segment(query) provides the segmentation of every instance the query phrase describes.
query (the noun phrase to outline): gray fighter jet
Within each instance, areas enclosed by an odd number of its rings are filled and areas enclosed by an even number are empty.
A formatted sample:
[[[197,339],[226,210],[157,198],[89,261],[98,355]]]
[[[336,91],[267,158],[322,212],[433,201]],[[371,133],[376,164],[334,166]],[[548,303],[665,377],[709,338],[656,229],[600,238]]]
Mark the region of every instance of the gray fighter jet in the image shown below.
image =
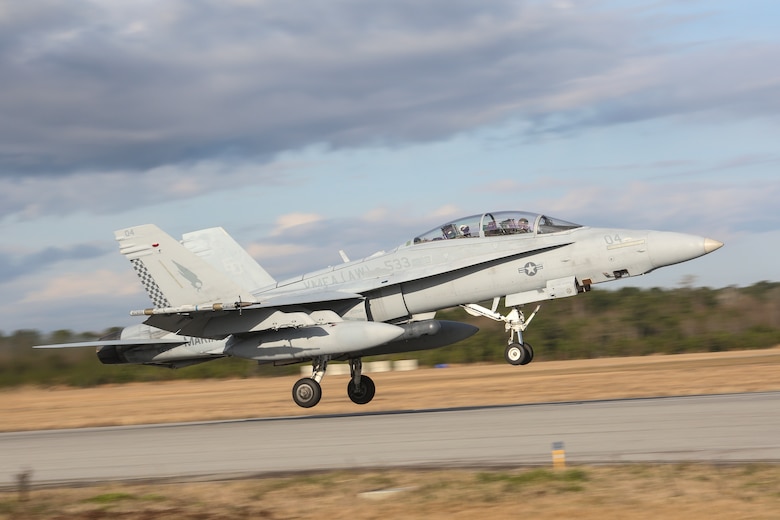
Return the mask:
[[[504,358],[512,365],[525,365],[533,359],[534,351],[522,337],[540,306],[526,318],[523,305],[588,292],[594,284],[648,273],[658,268],[690,260],[722,247],[721,241],[673,232],[586,227],[541,214],[518,211],[501,211],[452,220],[419,235],[396,248],[350,262],[342,252],[345,263],[277,282],[248,255],[221,227],[186,233],[179,242],[152,224],[117,230],[115,236],[155,306],[130,313],[147,318],[144,322],[97,341],[36,348],[97,346],[97,357],[105,364],[125,363],[180,367],[229,356],[278,365],[311,361],[313,374],[296,382],[291,393],[296,404],[307,408],[317,405],[322,395],[320,383],[330,360],[347,360],[352,373],[346,390],[351,401],[362,405],[372,400],[376,388],[370,377],[362,374],[362,357],[437,348],[465,339],[479,330],[470,324],[434,319],[437,310],[461,305],[468,313],[504,322],[508,337]],[[502,298],[506,314],[498,311]],[[492,302],[487,308],[477,302]]]

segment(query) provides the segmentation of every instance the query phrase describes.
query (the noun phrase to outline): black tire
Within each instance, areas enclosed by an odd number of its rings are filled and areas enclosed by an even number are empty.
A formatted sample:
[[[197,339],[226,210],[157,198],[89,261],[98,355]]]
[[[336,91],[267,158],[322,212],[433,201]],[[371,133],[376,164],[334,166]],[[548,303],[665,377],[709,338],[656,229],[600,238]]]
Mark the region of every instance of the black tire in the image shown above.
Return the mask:
[[[534,352],[533,349],[529,343],[523,343],[522,347],[525,351],[526,355],[524,360],[519,364],[524,365],[525,365],[529,363],[533,360],[534,356]]]
[[[347,387],[347,393],[350,399],[356,404],[366,404],[372,400],[375,394],[375,385],[372,379],[368,376],[362,375],[360,379],[360,383],[358,387],[355,386],[354,381],[350,380]]]
[[[510,343],[506,348],[504,353],[505,359],[509,364],[517,366],[527,363],[526,359],[528,358],[528,351],[524,347],[524,346],[518,343]]]
[[[292,395],[293,399],[298,406],[305,408],[310,408],[318,404],[322,395],[321,385],[313,379],[309,378],[302,378],[295,383],[292,390]]]

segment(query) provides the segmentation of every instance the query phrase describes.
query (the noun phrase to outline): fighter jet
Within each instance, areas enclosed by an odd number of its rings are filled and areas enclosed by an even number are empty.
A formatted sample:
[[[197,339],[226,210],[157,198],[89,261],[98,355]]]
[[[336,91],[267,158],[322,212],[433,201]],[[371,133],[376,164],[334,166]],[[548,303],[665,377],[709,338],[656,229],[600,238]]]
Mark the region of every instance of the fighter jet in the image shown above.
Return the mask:
[[[460,306],[473,315],[504,322],[508,336],[504,359],[512,365],[524,365],[532,361],[535,351],[523,336],[540,306],[526,318],[524,305],[587,293],[594,284],[646,274],[658,268],[691,260],[723,246],[718,240],[674,232],[587,227],[542,214],[519,211],[499,211],[450,220],[416,236],[397,247],[352,262],[342,253],[344,263],[278,282],[261,267],[221,227],[186,233],[179,242],[153,224],[131,227],[114,232],[122,254],[129,260],[154,306],[130,312],[146,321],[94,342],[40,346],[35,348],[97,346],[97,358],[104,364],[142,364],[177,368],[225,357],[237,357],[276,365],[311,362],[312,374],[297,381],[291,390],[294,403],[307,409],[322,399],[321,381],[331,360],[348,361],[351,375],[346,394],[355,404],[367,404],[375,396],[375,383],[362,372],[362,357],[437,348],[457,342],[474,334],[479,328],[465,323],[435,319],[435,311]]]

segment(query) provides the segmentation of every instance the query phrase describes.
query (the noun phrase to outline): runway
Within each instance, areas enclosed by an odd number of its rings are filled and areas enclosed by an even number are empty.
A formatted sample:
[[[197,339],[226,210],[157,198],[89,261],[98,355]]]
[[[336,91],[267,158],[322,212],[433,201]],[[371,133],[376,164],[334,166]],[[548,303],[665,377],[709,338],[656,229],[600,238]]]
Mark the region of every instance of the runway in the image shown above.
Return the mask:
[[[255,419],[216,422],[0,433],[0,487],[12,486],[19,471],[31,470],[33,484],[66,483],[155,478],[217,478],[285,472],[355,468],[478,466],[550,464],[552,443],[563,442],[567,463],[590,463],[701,461],[723,462],[744,461],[780,461],[780,392],[516,405],[302,417]]]

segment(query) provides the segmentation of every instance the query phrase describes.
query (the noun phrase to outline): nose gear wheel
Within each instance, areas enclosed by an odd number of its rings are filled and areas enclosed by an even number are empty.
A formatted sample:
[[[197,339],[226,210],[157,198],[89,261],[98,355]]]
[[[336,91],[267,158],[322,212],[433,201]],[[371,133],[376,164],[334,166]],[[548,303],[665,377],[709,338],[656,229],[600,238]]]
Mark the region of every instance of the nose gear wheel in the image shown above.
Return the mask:
[[[510,343],[506,348],[504,353],[505,359],[509,364],[516,365],[525,365],[531,362],[534,356],[534,352],[530,344],[526,343]]]
[[[530,316],[526,319],[523,312],[519,307],[514,307],[505,317],[495,310],[498,304],[496,299],[492,310],[476,304],[469,304],[461,306],[471,315],[487,317],[496,321],[503,321],[505,324],[505,329],[509,334],[508,344],[505,350],[504,356],[506,361],[510,364],[515,365],[524,365],[529,363],[533,360],[534,352],[530,344],[523,342],[523,333],[540,309],[540,305],[538,305]]]

